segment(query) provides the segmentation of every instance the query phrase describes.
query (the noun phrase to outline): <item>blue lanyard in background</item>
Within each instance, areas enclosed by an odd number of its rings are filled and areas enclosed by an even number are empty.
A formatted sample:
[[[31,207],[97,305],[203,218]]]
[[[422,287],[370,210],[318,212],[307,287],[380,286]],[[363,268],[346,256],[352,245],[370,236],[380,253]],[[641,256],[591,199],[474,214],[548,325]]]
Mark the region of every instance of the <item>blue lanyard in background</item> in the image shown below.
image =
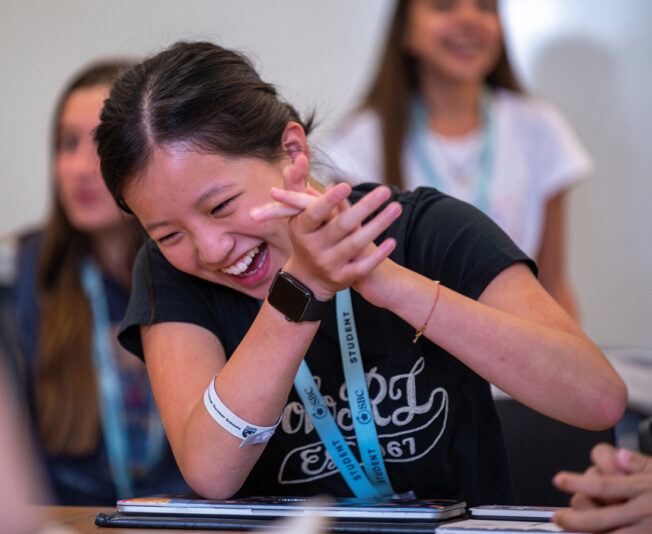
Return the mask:
[[[109,341],[112,335],[107,298],[104,289],[104,284],[100,270],[89,257],[81,261],[80,272],[82,286],[90,304],[93,318],[92,350],[95,375],[99,387],[101,423],[110,466],[118,498],[128,498],[134,496],[134,485],[129,470],[128,426],[119,372]],[[150,391],[150,412],[148,423],[146,458],[145,466],[148,470],[159,460],[163,450],[164,433],[161,421]]]
[[[489,187],[492,177],[494,127],[492,117],[490,89],[486,89],[483,93],[481,100],[481,112],[482,128],[480,153],[476,177],[477,181],[475,198],[469,201],[476,207],[488,215],[489,203]],[[412,152],[430,185],[444,192],[442,180],[434,165],[426,144],[428,133],[428,117],[425,102],[420,98],[415,98],[412,105],[413,121]]]
[[[362,498],[375,498],[395,495],[390,482],[382,457],[362,363],[362,359],[354,320],[350,289],[336,293],[336,311],[340,349],[351,413],[360,453],[364,467],[364,472],[360,467],[359,462],[348,445],[325,402],[306,363],[302,361],[294,383],[296,389],[321,439],[346,482],[355,495]]]

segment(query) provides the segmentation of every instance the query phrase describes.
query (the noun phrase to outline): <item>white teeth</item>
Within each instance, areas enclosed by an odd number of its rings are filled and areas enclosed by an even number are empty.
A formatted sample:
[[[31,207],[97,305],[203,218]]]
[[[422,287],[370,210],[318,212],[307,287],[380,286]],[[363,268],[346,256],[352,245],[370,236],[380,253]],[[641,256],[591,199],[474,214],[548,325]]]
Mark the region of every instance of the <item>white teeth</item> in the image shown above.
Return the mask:
[[[246,271],[249,266],[252,262],[254,257],[259,251],[259,247],[254,247],[236,264],[222,270],[222,272],[232,275],[239,275]]]

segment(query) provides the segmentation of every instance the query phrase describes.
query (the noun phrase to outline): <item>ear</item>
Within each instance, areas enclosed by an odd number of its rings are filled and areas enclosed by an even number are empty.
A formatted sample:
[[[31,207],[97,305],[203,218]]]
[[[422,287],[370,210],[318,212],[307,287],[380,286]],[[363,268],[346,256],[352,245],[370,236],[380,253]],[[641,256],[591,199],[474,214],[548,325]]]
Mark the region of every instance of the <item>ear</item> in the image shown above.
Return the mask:
[[[310,151],[304,130],[300,124],[290,121],[287,125],[282,136],[282,146],[288,157],[283,158],[282,165],[285,189],[296,191],[304,191],[305,187],[304,183],[308,175],[310,167]]]

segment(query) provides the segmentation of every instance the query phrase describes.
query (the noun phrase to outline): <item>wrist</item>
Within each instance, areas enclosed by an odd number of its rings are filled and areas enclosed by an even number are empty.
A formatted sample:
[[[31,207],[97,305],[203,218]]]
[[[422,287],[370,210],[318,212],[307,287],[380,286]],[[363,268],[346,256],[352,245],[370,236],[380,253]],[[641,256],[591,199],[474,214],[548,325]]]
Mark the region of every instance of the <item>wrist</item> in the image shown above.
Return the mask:
[[[290,258],[281,270],[289,274],[298,280],[309,289],[317,300],[322,301],[328,301],[334,298],[336,291],[324,286],[319,278],[314,273],[312,270],[304,268],[297,262]]]
[[[364,278],[354,284],[353,287],[366,300],[375,306],[390,310],[394,309],[396,305],[396,299],[400,298],[405,288],[405,270],[409,275],[410,271],[387,258],[381,264]]]
[[[333,299],[323,300],[316,298],[312,290],[296,277],[283,269],[279,269],[271,285],[267,300],[269,304],[284,315],[287,320],[295,323],[320,321],[326,313]]]

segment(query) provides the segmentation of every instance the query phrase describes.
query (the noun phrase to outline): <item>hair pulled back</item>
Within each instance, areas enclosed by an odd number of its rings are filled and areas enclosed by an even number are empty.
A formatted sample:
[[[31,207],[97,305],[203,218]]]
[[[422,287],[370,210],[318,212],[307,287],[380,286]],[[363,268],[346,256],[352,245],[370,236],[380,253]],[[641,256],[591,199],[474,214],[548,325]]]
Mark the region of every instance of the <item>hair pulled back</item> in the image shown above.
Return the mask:
[[[256,157],[271,162],[282,156],[282,135],[288,122],[294,121],[302,125],[308,135],[312,121],[302,123],[296,110],[280,99],[274,86],[263,81],[247,58],[239,53],[208,42],[179,42],[124,73],[114,84],[101,114],[101,121],[95,134],[103,177],[114,198],[124,210],[130,211],[124,200],[124,191],[139,173],[144,171],[155,147],[181,143],[194,150],[230,157]]]

